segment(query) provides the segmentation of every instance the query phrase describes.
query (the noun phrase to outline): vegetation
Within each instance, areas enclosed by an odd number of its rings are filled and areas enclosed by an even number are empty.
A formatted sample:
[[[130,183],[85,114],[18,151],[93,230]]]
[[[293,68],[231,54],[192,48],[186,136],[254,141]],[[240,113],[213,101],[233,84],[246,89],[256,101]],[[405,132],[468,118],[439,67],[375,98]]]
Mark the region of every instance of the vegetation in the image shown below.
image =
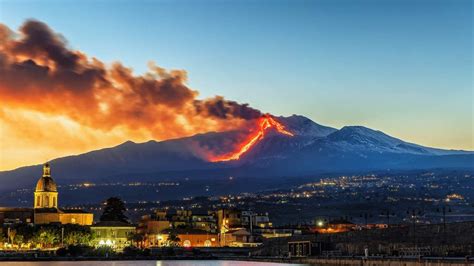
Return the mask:
[[[89,227],[82,226],[78,225],[66,225],[64,228],[64,244],[69,246],[72,245],[89,245],[93,242],[94,236],[92,232]]]
[[[8,242],[19,247],[22,246],[45,248],[52,248],[60,246],[61,244],[66,245],[90,245],[94,237],[89,227],[71,224],[63,225],[54,224],[44,225],[17,224],[6,230],[7,236],[0,235],[4,237],[4,239],[0,238],[0,242]]]
[[[126,208],[124,203],[120,198],[114,197],[110,197],[112,198],[107,199],[103,213],[100,218],[100,221],[116,221],[128,223],[128,219],[125,215]]]
[[[131,233],[127,236],[127,237],[130,242],[135,243],[136,246],[142,248],[143,246],[143,241],[145,240],[145,236],[142,234],[135,232]]]
[[[92,246],[82,245],[70,245],[64,248],[59,248],[55,253],[59,256],[70,256],[74,257],[79,256],[90,256],[95,255],[94,253],[94,249]]]
[[[125,247],[122,254],[127,257],[145,256],[149,256],[150,254],[150,250],[148,249],[141,249],[134,246],[127,246],[129,247]]]
[[[8,242],[8,240],[6,236],[0,231],[0,243],[4,243]]]
[[[169,247],[179,247],[180,245],[180,241],[181,241],[177,234],[175,230],[171,230],[168,235],[165,245]]]
[[[60,243],[60,235],[58,231],[51,227],[42,227],[37,231],[36,231],[33,237],[33,242],[37,243],[43,248],[52,248],[58,244]]]

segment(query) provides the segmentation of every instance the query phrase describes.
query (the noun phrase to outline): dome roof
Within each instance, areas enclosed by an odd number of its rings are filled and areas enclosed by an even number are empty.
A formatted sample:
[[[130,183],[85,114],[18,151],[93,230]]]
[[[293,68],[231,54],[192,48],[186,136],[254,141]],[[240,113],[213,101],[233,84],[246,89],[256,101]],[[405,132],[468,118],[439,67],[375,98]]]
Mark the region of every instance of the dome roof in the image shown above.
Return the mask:
[[[43,176],[38,180],[35,191],[38,192],[57,192],[57,186],[53,179],[51,178],[50,173],[50,168],[49,163],[46,163],[43,167]]]
[[[57,186],[53,179],[51,177],[47,176],[42,176],[38,181],[36,187],[36,192],[57,192]]]

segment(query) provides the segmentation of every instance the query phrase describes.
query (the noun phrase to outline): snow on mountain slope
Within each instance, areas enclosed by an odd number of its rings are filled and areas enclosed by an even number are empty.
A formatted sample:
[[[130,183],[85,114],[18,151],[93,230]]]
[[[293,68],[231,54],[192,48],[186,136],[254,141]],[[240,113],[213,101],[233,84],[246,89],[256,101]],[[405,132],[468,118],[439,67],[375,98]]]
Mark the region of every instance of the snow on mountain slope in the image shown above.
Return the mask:
[[[289,117],[278,117],[277,119],[286,125],[287,129],[294,134],[299,136],[314,137],[325,137],[333,132],[337,131],[337,129],[321,125],[316,123],[310,119],[303,116],[297,115],[293,115]]]
[[[240,160],[214,163],[207,160],[209,153],[216,152],[225,153],[246,137],[241,131],[211,132],[184,138],[162,141],[151,141],[144,143],[127,142],[115,147],[94,151],[79,155],[60,158],[51,161],[55,172],[62,177],[60,181],[66,183],[81,180],[93,181],[118,175],[133,177],[148,173],[154,174],[184,171],[191,176],[203,170],[212,170],[216,174],[232,169],[239,169],[239,175],[260,175],[264,172],[274,175],[288,175],[309,174],[313,171],[332,171],[344,169],[344,171],[398,168],[409,169],[449,167],[474,168],[474,152],[436,149],[413,144],[390,136],[382,132],[359,126],[347,126],[339,130],[320,125],[302,116],[294,116],[277,118],[294,136],[283,135],[270,129],[263,140],[242,156]],[[37,179],[37,173],[41,171],[41,165],[35,165],[10,171],[0,172],[1,190],[32,186]]]

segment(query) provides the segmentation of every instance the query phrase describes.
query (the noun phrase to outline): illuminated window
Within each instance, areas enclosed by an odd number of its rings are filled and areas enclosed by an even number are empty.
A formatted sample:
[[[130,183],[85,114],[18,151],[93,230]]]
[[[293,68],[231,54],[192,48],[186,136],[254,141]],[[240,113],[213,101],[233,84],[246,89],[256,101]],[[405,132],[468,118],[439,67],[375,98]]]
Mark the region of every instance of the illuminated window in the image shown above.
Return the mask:
[[[76,218],[71,218],[71,223],[74,224],[76,223]]]
[[[183,243],[183,246],[186,247],[191,247],[191,242],[189,240],[185,240]]]
[[[210,240],[206,240],[204,243],[204,246],[207,247],[211,247],[211,245],[212,245]]]

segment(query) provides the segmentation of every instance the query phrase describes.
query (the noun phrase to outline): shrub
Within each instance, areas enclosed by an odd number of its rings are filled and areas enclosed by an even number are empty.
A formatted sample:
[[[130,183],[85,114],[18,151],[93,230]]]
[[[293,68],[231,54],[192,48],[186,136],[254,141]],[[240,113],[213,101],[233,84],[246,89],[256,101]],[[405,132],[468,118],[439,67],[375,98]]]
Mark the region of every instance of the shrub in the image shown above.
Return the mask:
[[[59,256],[63,257],[68,255],[68,250],[65,248],[60,248],[56,251],[56,255]]]
[[[88,255],[93,253],[93,247],[92,247],[85,245],[69,245],[68,247],[68,251],[70,255],[74,257],[79,256],[83,256]]]
[[[123,251],[123,255],[129,257],[135,257],[141,254],[141,250],[133,246],[126,246]]]

